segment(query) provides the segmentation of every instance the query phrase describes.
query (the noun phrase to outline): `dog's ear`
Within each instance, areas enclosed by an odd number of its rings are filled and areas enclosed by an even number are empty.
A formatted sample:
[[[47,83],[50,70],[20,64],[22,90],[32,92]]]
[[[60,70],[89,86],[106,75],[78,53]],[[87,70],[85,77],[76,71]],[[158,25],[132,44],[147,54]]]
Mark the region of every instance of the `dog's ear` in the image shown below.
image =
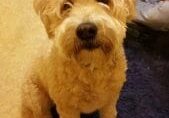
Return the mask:
[[[136,5],[136,1],[134,0],[124,0],[126,5],[128,15],[127,16],[127,22],[129,22],[135,18],[136,12],[136,7],[135,9]]]
[[[37,14],[43,13],[44,10],[47,4],[47,0],[34,0],[34,4],[33,2],[34,8]]]
[[[54,36],[54,27],[56,26],[57,22],[56,22],[57,20],[55,19],[60,18],[60,5],[59,7],[60,3],[59,5],[60,2],[56,0],[34,0],[34,8],[36,12],[40,17],[45,27],[49,37],[51,40]]]
[[[40,17],[46,29],[46,31],[48,34],[49,38],[52,37],[50,30],[50,22],[48,16],[45,12],[45,10],[48,4],[48,0],[34,0],[34,5],[33,3],[34,7],[34,8],[36,12]]]

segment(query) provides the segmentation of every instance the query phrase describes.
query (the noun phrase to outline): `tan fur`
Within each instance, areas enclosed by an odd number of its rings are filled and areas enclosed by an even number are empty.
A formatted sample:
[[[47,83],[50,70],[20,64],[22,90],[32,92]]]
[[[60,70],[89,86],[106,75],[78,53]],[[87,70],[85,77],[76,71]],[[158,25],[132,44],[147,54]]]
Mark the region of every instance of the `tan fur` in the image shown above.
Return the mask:
[[[116,118],[116,105],[122,85],[125,81],[126,61],[123,46],[123,40],[125,36],[126,28],[126,23],[132,19],[134,15],[134,0],[110,0],[108,5],[102,3],[95,0],[71,0],[73,3],[72,8],[65,10],[63,8],[63,4],[68,1],[64,0],[34,0],[34,5],[36,12],[40,15],[41,19],[45,26],[47,32],[50,39],[51,43],[48,43],[49,47],[44,55],[37,59],[32,67],[28,72],[26,80],[23,87],[23,118],[52,118],[49,110],[53,103],[57,105],[57,110],[61,118],[80,118],[80,113],[89,113],[99,109],[101,118]],[[98,33],[96,38],[96,42],[100,47],[91,51],[82,48],[82,45],[75,33],[78,25],[85,22],[91,22],[96,24],[98,28]]]
[[[126,62],[123,46],[123,40],[125,36],[126,28],[126,23],[132,19],[134,15],[134,0],[111,0],[108,5],[92,0],[72,0],[73,4],[71,9],[63,11],[63,4],[68,1],[60,0],[34,0],[34,6],[36,11],[40,16],[46,28],[49,37],[53,43],[51,47],[51,50],[47,56],[38,60],[30,73],[31,77],[27,79],[34,85],[27,84],[30,90],[36,89],[38,93],[32,94],[37,97],[36,105],[30,106],[30,110],[32,110],[32,117],[39,118],[51,117],[49,112],[46,112],[46,117],[44,114],[45,109],[49,109],[53,102],[57,105],[57,109],[61,118],[79,118],[81,113],[89,113],[99,109],[101,118],[116,118],[116,103],[118,99],[121,88],[125,80]],[[98,34],[96,38],[100,48],[90,51],[83,49],[75,33],[78,25],[84,22],[92,22],[96,24],[99,29]]]

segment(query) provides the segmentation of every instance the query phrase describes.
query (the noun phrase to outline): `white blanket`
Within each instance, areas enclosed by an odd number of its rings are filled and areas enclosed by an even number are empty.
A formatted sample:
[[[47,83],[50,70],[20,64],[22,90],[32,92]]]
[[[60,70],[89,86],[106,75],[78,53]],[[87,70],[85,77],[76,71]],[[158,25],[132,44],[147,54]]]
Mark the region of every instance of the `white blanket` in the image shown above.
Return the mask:
[[[153,28],[157,30],[169,30],[169,0],[137,0],[137,14],[136,21],[139,22],[140,22]]]

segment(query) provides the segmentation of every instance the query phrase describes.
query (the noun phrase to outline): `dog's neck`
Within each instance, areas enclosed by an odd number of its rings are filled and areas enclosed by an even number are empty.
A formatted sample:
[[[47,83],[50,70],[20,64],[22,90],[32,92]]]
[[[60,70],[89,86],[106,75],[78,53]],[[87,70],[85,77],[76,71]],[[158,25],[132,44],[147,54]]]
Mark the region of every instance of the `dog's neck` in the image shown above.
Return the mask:
[[[63,54],[64,53],[58,51],[57,49],[53,49],[51,52],[51,56],[49,57],[51,61],[52,62],[57,64],[55,65],[60,65],[62,68],[64,65],[68,67],[66,68],[70,68],[67,66],[69,65],[73,66],[71,68],[75,67],[80,69],[84,69],[85,71],[85,69],[89,71],[89,70],[93,72],[95,69],[99,69],[103,70],[104,68],[109,66],[110,67],[116,66],[115,65],[115,58],[113,53],[107,54],[106,54],[99,48],[91,51],[87,50],[81,50],[77,55],[67,56]]]
[[[86,50],[82,50],[75,58],[76,61],[82,68],[87,69],[89,68],[92,72],[93,71],[96,69],[104,69],[104,66],[112,66],[114,65],[112,57],[110,55],[106,55],[101,49],[95,49],[97,50],[90,51]]]

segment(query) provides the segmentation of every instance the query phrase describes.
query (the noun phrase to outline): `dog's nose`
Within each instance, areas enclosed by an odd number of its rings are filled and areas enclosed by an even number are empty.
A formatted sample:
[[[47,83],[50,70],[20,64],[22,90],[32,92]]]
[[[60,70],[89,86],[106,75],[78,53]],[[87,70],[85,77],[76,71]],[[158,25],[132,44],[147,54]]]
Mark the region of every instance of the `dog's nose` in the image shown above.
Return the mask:
[[[83,40],[84,41],[94,40],[97,34],[97,26],[93,23],[84,23],[80,24],[77,28],[76,33],[79,39]]]

